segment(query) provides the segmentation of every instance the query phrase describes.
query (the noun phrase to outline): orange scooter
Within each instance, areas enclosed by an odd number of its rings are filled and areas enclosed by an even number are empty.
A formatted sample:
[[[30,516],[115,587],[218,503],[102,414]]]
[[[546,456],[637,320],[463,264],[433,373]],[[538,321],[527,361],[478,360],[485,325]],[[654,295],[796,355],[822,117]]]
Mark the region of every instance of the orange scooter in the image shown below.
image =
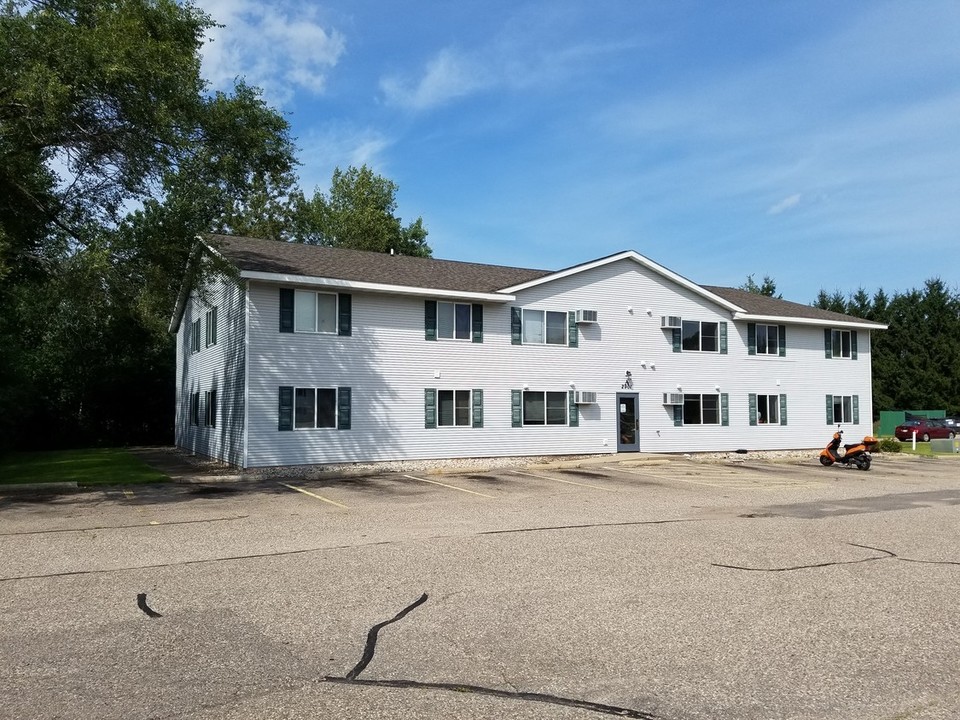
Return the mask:
[[[862,442],[843,445],[843,453],[840,449],[843,432],[838,424],[838,429],[833,435],[831,442],[820,452],[819,459],[820,463],[825,466],[830,466],[836,463],[855,467],[861,470],[869,470],[872,460],[871,452],[879,441],[871,436],[865,436]]]

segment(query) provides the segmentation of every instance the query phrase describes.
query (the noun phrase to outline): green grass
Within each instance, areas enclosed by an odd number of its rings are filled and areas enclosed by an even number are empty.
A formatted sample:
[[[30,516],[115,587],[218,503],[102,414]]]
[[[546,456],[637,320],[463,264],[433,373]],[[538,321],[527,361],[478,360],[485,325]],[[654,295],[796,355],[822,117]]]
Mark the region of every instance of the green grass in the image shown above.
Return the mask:
[[[33,483],[76,482],[79,486],[124,485],[163,482],[169,480],[166,475],[148,466],[124,449],[84,449],[78,450],[12,453],[0,458],[0,485]]]

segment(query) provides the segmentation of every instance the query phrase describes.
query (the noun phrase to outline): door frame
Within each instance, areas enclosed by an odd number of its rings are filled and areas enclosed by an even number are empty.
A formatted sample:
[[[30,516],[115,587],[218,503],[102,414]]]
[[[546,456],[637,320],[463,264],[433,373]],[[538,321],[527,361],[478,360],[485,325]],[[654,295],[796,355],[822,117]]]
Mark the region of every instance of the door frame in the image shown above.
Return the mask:
[[[617,424],[616,428],[617,446],[617,452],[638,452],[640,448],[639,425],[639,394],[635,392],[618,392],[616,395],[616,411]],[[634,443],[628,443],[622,442],[622,436],[620,431],[621,417],[622,414],[620,408],[622,402],[632,402],[634,409]]]

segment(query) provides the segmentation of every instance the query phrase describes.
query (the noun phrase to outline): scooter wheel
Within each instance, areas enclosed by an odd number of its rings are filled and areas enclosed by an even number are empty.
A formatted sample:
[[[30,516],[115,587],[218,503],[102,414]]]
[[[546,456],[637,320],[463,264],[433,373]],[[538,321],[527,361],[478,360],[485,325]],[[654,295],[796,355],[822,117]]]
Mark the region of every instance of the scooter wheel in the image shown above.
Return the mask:
[[[858,469],[866,471],[870,469],[871,461],[869,458],[864,458],[858,465]]]
[[[826,456],[822,455],[818,457],[820,462],[823,466],[829,466],[833,464],[833,460],[832,460]]]

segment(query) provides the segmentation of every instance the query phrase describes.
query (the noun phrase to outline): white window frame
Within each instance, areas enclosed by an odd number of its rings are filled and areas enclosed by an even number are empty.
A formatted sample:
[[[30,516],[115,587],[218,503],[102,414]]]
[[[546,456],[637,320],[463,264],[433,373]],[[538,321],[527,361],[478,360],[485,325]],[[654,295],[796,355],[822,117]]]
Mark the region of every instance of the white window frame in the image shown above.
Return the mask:
[[[473,311],[472,304],[437,301],[437,313],[436,336],[438,340],[450,340],[472,342],[472,315]],[[466,328],[458,327],[457,308],[467,308]],[[444,323],[442,315],[449,312],[450,327],[449,334],[442,334],[441,329]]]
[[[848,425],[853,423],[853,395],[836,395],[833,396],[833,424],[846,424]],[[840,416],[838,419],[838,405],[840,412]]]
[[[681,329],[681,352],[695,352],[720,353],[720,321],[715,321],[682,320]],[[703,349],[703,342],[704,336],[703,329],[704,325],[712,325],[715,330],[715,334],[711,336],[715,342],[715,349]],[[687,348],[687,334],[686,330],[687,326],[697,324],[697,348]]]
[[[780,342],[779,325],[758,324],[756,326],[756,354],[779,355]],[[774,345],[771,350],[769,346],[771,335],[774,339]],[[761,330],[765,340],[761,346]]]
[[[721,397],[719,393],[684,393],[683,416],[683,426],[694,425],[721,425],[722,418]],[[703,399],[708,397],[715,398],[716,404],[716,422],[704,422],[704,412]],[[692,416],[688,422],[688,401],[692,402],[696,397],[698,417],[695,420]]]
[[[552,391],[524,390],[521,397],[522,419],[522,424],[524,427],[531,426],[567,426],[569,423],[569,398],[568,391]],[[528,396],[533,396],[538,395],[542,396],[543,408],[543,419],[540,421],[528,418],[527,405]],[[552,399],[556,402],[562,395],[563,422],[554,421],[550,421],[550,408],[547,401],[550,395],[554,396]],[[552,410],[556,412],[557,408],[555,405]]]
[[[851,330],[832,329],[831,334],[831,358],[843,358],[852,359],[852,334]],[[846,338],[846,351],[844,354],[844,338]]]
[[[522,330],[521,332],[522,344],[529,345],[567,346],[569,341],[568,337],[569,323],[568,311],[555,311],[523,308],[522,311]],[[548,329],[547,325],[548,317],[552,315],[562,317],[562,321],[563,337],[561,342],[552,342],[548,340]],[[532,338],[528,339],[528,316],[532,318],[535,314],[539,314],[541,319],[540,325],[542,334],[539,340]]]
[[[191,323],[191,339],[190,343],[191,349],[191,353],[196,353],[201,351],[201,319],[198,318]]]
[[[780,420],[779,412],[780,408],[780,398],[779,394],[756,394],[757,425],[780,425]]]
[[[204,427],[216,427],[216,390],[209,390],[204,392]]]
[[[217,344],[217,340],[214,336],[217,330],[217,307],[214,307],[206,312],[205,343],[205,347],[213,346]]]
[[[451,428],[472,427],[473,394],[471,390],[457,389],[437,389],[436,402],[436,426],[439,428]],[[452,422],[444,422],[442,407],[442,399],[444,395],[449,395],[449,401],[452,402]],[[458,416],[458,399],[462,400],[464,394],[466,398],[466,418],[464,422],[461,422],[462,418]]]
[[[337,429],[339,424],[339,396],[337,387],[299,387],[295,386],[293,392],[293,430],[324,430]],[[318,395],[320,391],[333,393],[333,425],[317,425],[320,405],[317,400]],[[313,392],[312,424],[306,424],[306,421],[301,419],[298,413],[299,408],[298,401],[302,393]]]
[[[334,335],[338,334],[339,298],[337,293],[321,292],[310,290],[294,289],[294,333],[306,333]],[[320,305],[321,298],[333,298],[332,329],[319,329],[321,320]],[[313,304],[313,323],[312,328],[301,323],[301,317],[297,310],[303,307],[303,303],[308,302],[311,295]]]

